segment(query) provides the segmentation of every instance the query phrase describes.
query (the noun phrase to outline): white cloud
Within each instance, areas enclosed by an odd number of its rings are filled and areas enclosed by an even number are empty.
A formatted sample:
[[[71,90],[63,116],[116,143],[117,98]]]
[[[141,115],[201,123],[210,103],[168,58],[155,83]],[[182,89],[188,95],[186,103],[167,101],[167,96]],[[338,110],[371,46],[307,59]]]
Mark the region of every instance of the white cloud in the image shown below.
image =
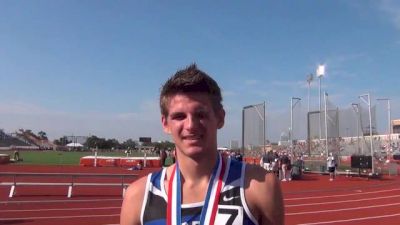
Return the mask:
[[[236,96],[236,92],[232,91],[223,91],[222,94],[224,97],[235,96]]]
[[[353,67],[350,64],[353,62],[365,61],[369,61],[373,60],[367,55],[363,53],[352,53],[348,54],[344,54],[332,56],[326,59],[326,73],[325,77],[336,77],[334,78],[341,77],[353,77],[353,78],[358,76],[358,74],[353,73],[346,70],[346,68]]]
[[[379,1],[379,9],[389,16],[389,18],[393,24],[396,28],[396,29],[400,29],[400,3],[399,1],[391,0],[383,0]]]
[[[248,85],[255,85],[259,82],[256,80],[245,80],[245,84]]]
[[[274,80],[269,83],[273,86],[280,87],[298,87],[298,81],[283,81]]]
[[[44,108],[40,106],[29,103],[21,102],[3,102],[5,103],[0,103],[0,113],[3,114],[14,114],[23,115],[28,114],[32,115],[45,114],[58,114],[61,112],[58,112]]]
[[[140,118],[139,114],[135,113],[118,113],[120,114],[116,114],[116,119],[126,120],[130,120]]]
[[[280,88],[285,87],[283,88],[300,89],[308,89],[308,84],[306,78],[303,79],[305,80],[287,81],[272,81],[270,84],[273,86]],[[318,88],[319,83],[318,82],[318,81],[314,76],[314,80],[310,83],[310,87],[311,89]]]

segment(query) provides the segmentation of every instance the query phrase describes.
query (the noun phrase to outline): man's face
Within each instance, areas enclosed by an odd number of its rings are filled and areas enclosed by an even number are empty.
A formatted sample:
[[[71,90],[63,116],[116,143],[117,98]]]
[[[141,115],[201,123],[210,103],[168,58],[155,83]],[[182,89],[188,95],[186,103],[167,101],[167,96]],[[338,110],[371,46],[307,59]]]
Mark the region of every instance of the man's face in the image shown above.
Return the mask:
[[[166,133],[171,134],[176,146],[177,150],[183,154],[189,156],[194,156],[205,153],[216,151],[217,145],[217,130],[223,126],[225,113],[223,109],[214,112],[211,102],[207,94],[199,93],[187,93],[183,94],[178,94],[170,98],[168,106],[168,116],[162,116],[162,122],[163,128]]]

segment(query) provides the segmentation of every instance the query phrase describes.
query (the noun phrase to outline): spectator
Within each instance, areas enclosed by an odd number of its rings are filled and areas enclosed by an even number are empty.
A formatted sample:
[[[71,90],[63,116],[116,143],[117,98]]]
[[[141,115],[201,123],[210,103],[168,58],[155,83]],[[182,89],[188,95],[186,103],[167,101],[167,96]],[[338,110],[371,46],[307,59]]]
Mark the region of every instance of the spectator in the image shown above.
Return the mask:
[[[275,151],[277,150],[273,150],[272,153],[272,158],[271,156],[272,161],[271,162],[271,166],[272,170],[275,175],[279,175],[279,161],[278,163],[279,159],[279,156],[277,152]]]
[[[239,151],[237,154],[236,152],[235,158],[237,161],[242,162],[243,161],[243,157],[241,153]]]
[[[333,181],[335,177],[336,166],[336,162],[335,158],[332,153],[333,152],[329,153],[329,157],[327,159],[327,166],[330,177],[329,181]]]
[[[164,165],[165,167],[166,157],[167,159],[167,154],[165,150],[163,149],[161,149],[160,152],[160,160],[162,168]]]
[[[265,170],[270,171],[270,166],[271,162],[270,161],[269,152],[265,151],[261,159],[262,163],[262,166]]]
[[[14,161],[16,162],[20,161],[20,154],[18,149],[17,148],[14,152]]]
[[[291,180],[291,176],[290,172],[291,168],[291,162],[289,157],[286,152],[283,152],[283,155],[281,157],[280,162],[282,173],[282,181],[284,181]]]

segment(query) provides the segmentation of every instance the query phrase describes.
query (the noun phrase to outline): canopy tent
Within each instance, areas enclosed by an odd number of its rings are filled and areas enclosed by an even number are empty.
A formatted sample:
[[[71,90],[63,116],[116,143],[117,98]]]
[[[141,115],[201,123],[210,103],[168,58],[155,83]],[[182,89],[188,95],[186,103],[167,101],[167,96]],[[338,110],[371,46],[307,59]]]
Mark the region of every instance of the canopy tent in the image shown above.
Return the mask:
[[[83,147],[83,145],[79,143],[70,143],[65,146],[69,147]]]

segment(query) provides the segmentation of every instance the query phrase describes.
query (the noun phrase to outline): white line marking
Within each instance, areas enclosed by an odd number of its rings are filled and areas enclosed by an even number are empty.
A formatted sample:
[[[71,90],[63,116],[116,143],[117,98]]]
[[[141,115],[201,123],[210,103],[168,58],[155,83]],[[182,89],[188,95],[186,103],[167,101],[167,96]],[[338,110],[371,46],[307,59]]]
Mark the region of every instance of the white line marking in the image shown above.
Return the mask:
[[[340,211],[349,211],[354,210],[365,209],[381,207],[385,207],[389,206],[400,205],[400,203],[391,203],[393,204],[377,205],[361,207],[346,208],[342,209],[323,210],[317,211],[307,211],[295,213],[286,213],[285,215],[289,216],[296,215],[312,214],[321,213],[337,212]]]
[[[2,210],[0,213],[7,212],[33,212],[50,211],[66,211],[83,210],[94,210],[111,209],[119,209],[122,207],[93,207],[89,208],[69,208],[51,209],[36,209],[22,210],[16,209],[18,210]]]
[[[349,194],[330,195],[321,196],[309,197],[289,198],[283,199],[286,201],[302,200],[309,199],[329,198],[340,197],[350,196],[357,195],[361,195],[377,193],[387,192],[396,191],[400,190],[400,188],[396,188],[398,189],[392,189],[376,191],[366,192],[359,193],[361,192]],[[358,189],[357,191],[359,191]]]
[[[373,219],[385,218],[389,217],[400,216],[400,213],[396,214],[392,214],[379,216],[368,217],[364,217],[351,219],[344,220],[326,221],[316,222],[310,223],[296,224],[299,225],[304,225],[325,224],[340,223],[354,221],[366,220]]]
[[[301,206],[318,205],[334,204],[339,203],[356,202],[372,200],[383,199],[398,197],[400,197],[400,195],[391,195],[393,196],[388,196],[372,198],[363,199],[351,200],[337,201],[325,202],[307,203],[303,204],[287,205],[284,207],[297,207]]]
[[[84,218],[101,217],[113,217],[120,216],[120,214],[111,214],[109,215],[88,215],[70,216],[62,216],[44,217],[29,217],[11,218],[0,218],[0,221],[20,220],[30,220],[47,219],[63,219],[80,218]]]
[[[122,201],[122,198],[117,198],[119,199],[92,199],[68,200],[33,200],[9,201],[0,201],[0,204],[11,204],[32,203],[66,203],[85,202],[91,202],[110,201]]]

